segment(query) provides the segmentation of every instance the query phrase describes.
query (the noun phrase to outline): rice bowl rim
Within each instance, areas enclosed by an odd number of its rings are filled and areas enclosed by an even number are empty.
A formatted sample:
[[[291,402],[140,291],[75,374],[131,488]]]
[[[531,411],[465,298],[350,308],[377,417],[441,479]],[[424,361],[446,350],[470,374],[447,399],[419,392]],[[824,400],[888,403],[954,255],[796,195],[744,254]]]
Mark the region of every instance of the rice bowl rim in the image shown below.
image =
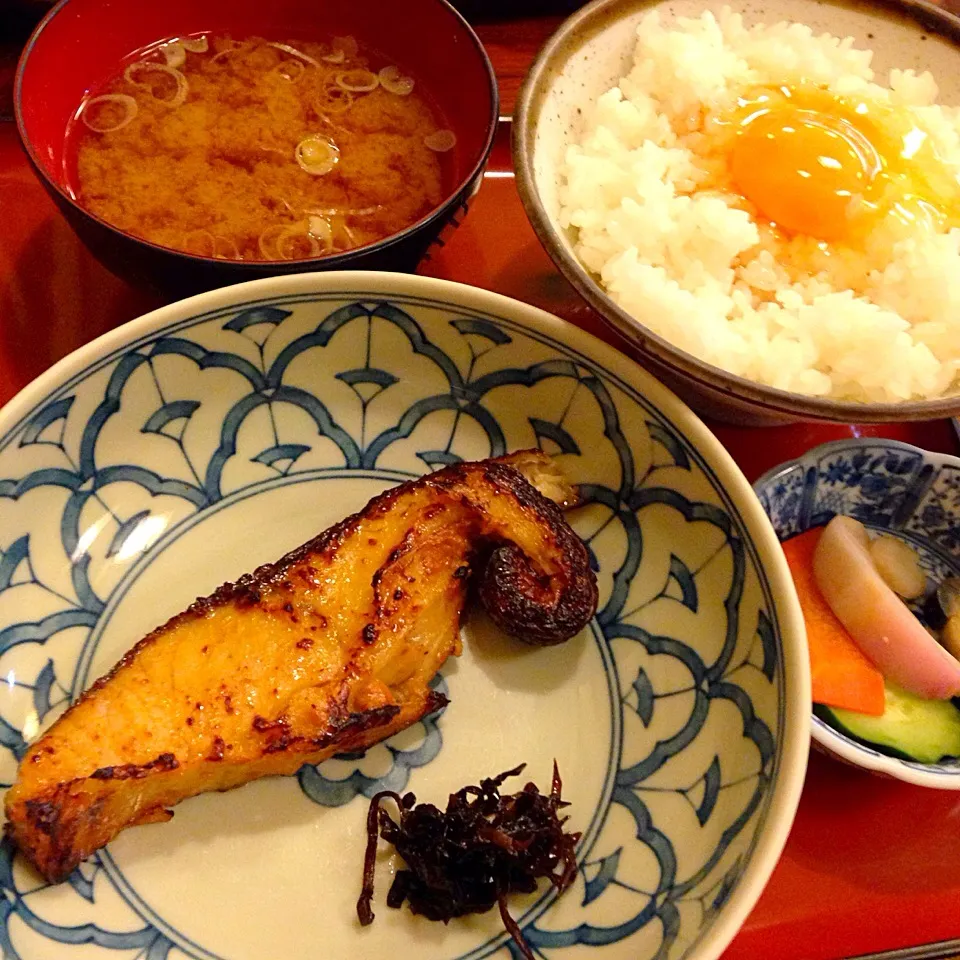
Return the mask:
[[[513,121],[512,150],[518,191],[527,216],[537,236],[558,269],[584,299],[637,350],[683,381],[693,381],[720,393],[729,395],[757,410],[774,416],[846,422],[887,422],[948,418],[960,414],[960,391],[937,398],[891,402],[864,402],[796,393],[750,380],[700,359],[662,337],[617,304],[561,239],[561,230],[546,211],[537,186],[533,160],[538,126],[550,85],[583,46],[613,24],[645,8],[655,9],[665,0],[592,0],[562,23],[540,51],[529,70],[518,93]],[[960,5],[954,0],[944,0],[958,12],[942,8],[927,0],[872,0],[871,7],[877,12],[898,15],[953,44],[960,59]],[[856,9],[860,4],[836,0],[828,0],[828,5]]]

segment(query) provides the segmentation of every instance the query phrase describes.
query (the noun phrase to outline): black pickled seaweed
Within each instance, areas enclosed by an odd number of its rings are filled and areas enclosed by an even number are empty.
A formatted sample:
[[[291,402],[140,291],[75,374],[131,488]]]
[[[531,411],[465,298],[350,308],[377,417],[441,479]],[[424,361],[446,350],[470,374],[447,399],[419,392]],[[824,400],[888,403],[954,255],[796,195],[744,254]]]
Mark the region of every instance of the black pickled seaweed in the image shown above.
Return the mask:
[[[533,783],[527,783],[519,793],[502,796],[499,788],[507,778],[521,774],[525,764],[450,795],[445,812],[428,803],[417,804],[415,795],[383,791],[372,798],[367,819],[367,841],[362,892],[356,907],[361,925],[373,922],[372,902],[377,844],[379,837],[394,845],[408,868],[397,872],[387,898],[388,907],[399,908],[407,900],[413,913],[446,923],[453,917],[485,912],[498,905],[505,927],[529,960],[534,957],[505,905],[508,894],[535,892],[539,878],[547,878],[560,893],[570,885],[576,873],[575,848],[581,834],[563,832],[566,819],[557,814],[567,804],[561,800],[561,782],[555,762],[550,795],[541,794]],[[393,800],[399,811],[399,823],[381,805],[385,799]]]

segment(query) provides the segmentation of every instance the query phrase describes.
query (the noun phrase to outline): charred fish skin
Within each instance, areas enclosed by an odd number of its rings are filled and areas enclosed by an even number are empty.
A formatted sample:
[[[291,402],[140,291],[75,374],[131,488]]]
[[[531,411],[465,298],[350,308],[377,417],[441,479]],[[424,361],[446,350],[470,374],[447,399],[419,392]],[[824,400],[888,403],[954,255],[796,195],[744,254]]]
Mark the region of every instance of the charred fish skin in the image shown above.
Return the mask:
[[[587,547],[567,523],[558,504],[542,496],[535,487],[526,483],[513,490],[518,501],[538,512],[550,534],[552,552],[566,562],[546,577],[530,556],[514,544],[505,543],[492,550],[483,567],[478,584],[478,596],[489,616],[501,630],[525,642],[535,645],[553,645],[564,642],[581,631],[595,614],[598,601],[598,586]],[[507,485],[510,477],[499,476],[512,468],[493,462],[488,467],[488,476],[496,475],[496,482]]]
[[[595,613],[597,589],[587,549],[568,525],[560,508],[526,480],[527,475],[559,502],[571,503],[576,495],[544,453],[527,451],[502,459],[458,464],[386,491],[366,507],[281,558],[213,591],[143,638],[29,748],[5,800],[7,835],[48,880],[58,881],[127,826],[170,819],[172,805],[198,793],[231,789],[264,775],[287,774],[341,752],[362,750],[411,725],[446,702],[428,684],[448,657],[460,653],[460,618],[472,586],[496,623],[529,643],[557,643],[578,633]]]

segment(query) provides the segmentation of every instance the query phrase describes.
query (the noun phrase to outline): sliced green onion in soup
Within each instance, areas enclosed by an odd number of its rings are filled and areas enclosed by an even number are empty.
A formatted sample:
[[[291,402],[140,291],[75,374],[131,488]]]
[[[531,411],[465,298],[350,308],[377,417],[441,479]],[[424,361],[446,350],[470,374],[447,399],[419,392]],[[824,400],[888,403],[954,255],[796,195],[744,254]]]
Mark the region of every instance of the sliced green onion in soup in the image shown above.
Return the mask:
[[[335,142],[329,137],[317,134],[305,138],[298,143],[295,149],[295,159],[299,166],[306,172],[314,176],[322,176],[331,172],[339,161],[340,151]]]
[[[292,224],[274,224],[264,230],[258,239],[258,246],[264,260],[293,260],[317,257],[326,252],[320,240],[310,232],[310,222],[305,220]]]
[[[364,208],[342,208],[338,207],[322,208],[316,208],[305,210],[305,214],[320,216],[327,218],[332,217],[363,217],[372,215],[383,209],[382,203]]]
[[[308,218],[308,226],[307,231],[310,236],[317,240],[320,245],[323,252],[330,252],[334,246],[332,226],[326,218],[317,215],[313,215]]]
[[[284,60],[271,69],[270,74],[274,74],[292,83],[298,82],[303,75],[306,69],[304,63],[298,60]]]
[[[244,53],[251,49],[252,45],[250,41],[246,41],[225,40],[219,42],[227,44],[223,49],[213,55],[209,63],[215,63],[235,54]]]
[[[237,243],[232,239],[221,235],[214,235],[209,230],[197,229],[184,234],[180,246],[185,252],[199,256],[225,260],[243,260]]]
[[[124,72],[124,78],[133,85],[145,90],[158,101],[172,108],[178,107],[185,101],[189,91],[189,84],[186,77],[177,69],[166,64],[144,61],[138,61],[129,65]],[[170,96],[159,96],[156,90],[165,88],[170,91]],[[174,85],[171,89],[170,83],[161,78],[165,76],[171,78]],[[150,73],[161,75],[150,78]]]
[[[328,85],[314,101],[312,105],[317,116],[327,122],[331,122],[327,115],[339,115],[347,112],[356,100],[353,94],[336,85]]]
[[[279,260],[285,260],[303,259],[320,256],[322,252],[321,243],[301,224],[297,224],[286,227],[278,236],[275,245]]]
[[[87,127],[97,133],[111,133],[126,127],[138,115],[138,106],[134,98],[125,94],[105,94],[90,99],[84,102],[79,113],[80,118]]]
[[[244,259],[240,251],[238,244],[231,238],[218,235],[214,235],[215,244],[213,254],[214,258],[227,260],[231,259],[236,260],[240,260]]]
[[[164,58],[166,65],[175,69],[183,66],[186,60],[186,49],[181,40],[176,39],[165,42],[156,49]]]
[[[446,152],[452,149],[456,145],[457,139],[453,131],[448,129],[443,129],[435,132],[423,138],[424,145],[436,152]]]
[[[276,250],[276,240],[287,226],[284,224],[273,224],[265,228],[258,238],[258,247],[263,259],[268,260],[276,260],[280,259]]]
[[[277,49],[315,67],[320,67],[317,60],[294,47],[284,43],[270,42],[268,45]]]
[[[185,38],[181,38],[180,42],[187,51],[198,54],[207,52],[209,48],[209,43],[207,35],[201,35],[197,37]]]
[[[368,93],[376,89],[380,82],[378,75],[366,69],[355,69],[338,73],[335,78],[336,85],[351,93]]]
[[[197,229],[185,234],[182,239],[181,244],[183,250],[190,254],[206,257],[210,257],[214,256],[216,242],[213,234],[209,231],[201,229]]]
[[[356,39],[350,35],[342,37],[333,37],[331,53],[322,56],[321,59],[327,62],[335,64],[343,63],[356,57],[359,49]]]
[[[394,65],[389,65],[381,69],[378,75],[381,86],[388,92],[400,96],[406,96],[411,93],[415,85],[413,78],[402,75],[398,67]]]

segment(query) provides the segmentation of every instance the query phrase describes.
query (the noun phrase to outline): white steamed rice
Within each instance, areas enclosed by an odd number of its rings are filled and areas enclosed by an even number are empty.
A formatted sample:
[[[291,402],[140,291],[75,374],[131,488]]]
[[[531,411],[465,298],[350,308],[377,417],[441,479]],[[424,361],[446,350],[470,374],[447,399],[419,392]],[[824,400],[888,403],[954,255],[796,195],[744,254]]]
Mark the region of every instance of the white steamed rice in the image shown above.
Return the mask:
[[[725,9],[717,18],[710,12],[666,28],[654,11],[639,25],[634,66],[617,87],[600,96],[580,143],[568,148],[561,198],[561,224],[576,228],[576,254],[622,308],[681,349],[740,376],[793,392],[866,401],[892,401],[936,397],[955,390],[960,369],[960,231],[916,231],[916,235],[856,252],[847,247],[824,259],[811,240],[769,243],[739,198],[699,187],[711,180],[699,129],[705,112],[731,107],[743,87],[810,80],[840,94],[858,94],[908,107],[960,176],[960,108],[936,107],[937,87],[931,75],[892,70],[887,88],[874,83],[870,51],[855,48],[852,39],[816,35],[805,25],[784,23],[746,28],[740,16]]]

